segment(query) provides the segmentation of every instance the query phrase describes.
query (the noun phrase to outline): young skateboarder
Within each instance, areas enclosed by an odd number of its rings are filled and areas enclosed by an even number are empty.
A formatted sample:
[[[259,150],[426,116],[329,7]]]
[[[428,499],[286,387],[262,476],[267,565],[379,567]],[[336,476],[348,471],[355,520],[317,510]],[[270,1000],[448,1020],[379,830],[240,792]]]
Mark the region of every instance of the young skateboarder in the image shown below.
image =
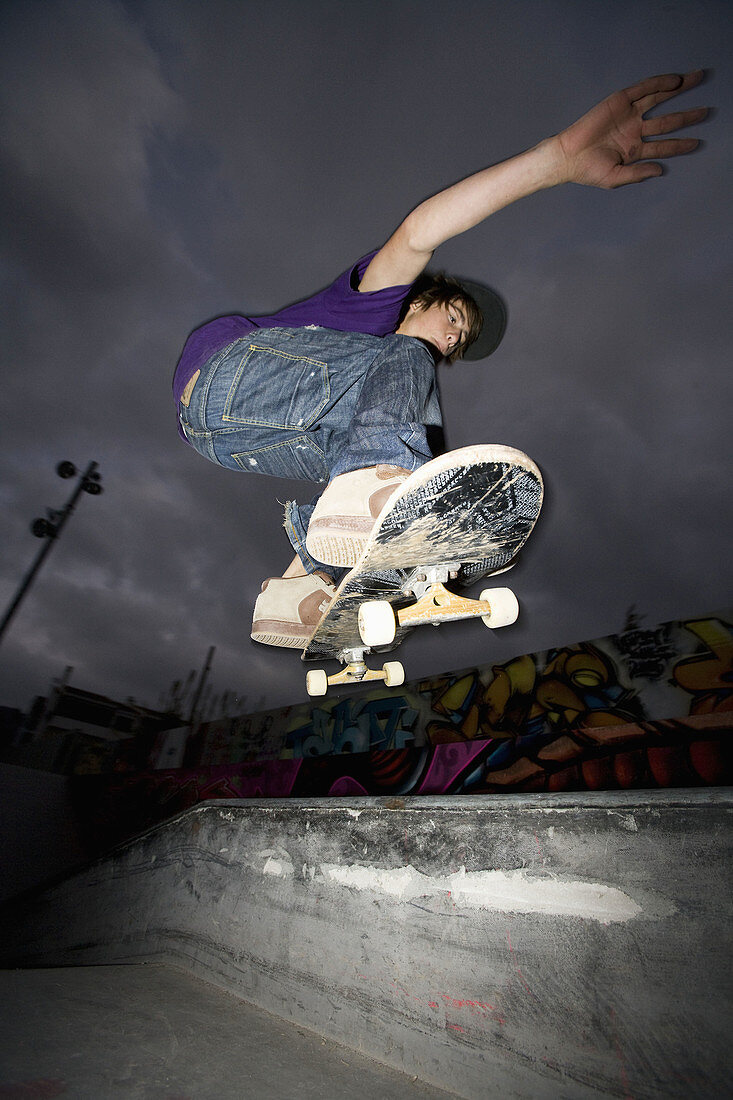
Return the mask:
[[[542,189],[569,182],[610,189],[661,175],[659,159],[687,153],[699,145],[696,139],[665,136],[704,119],[707,108],[688,109],[648,119],[644,116],[654,107],[700,83],[703,71],[652,77],[606,98],[566,129],[513,158],[480,171],[426,200],[410,212],[384,245],[352,266],[324,291],[266,317],[222,316],[200,327],[188,337],[176,370],[173,384],[181,436],[204,457],[231,469],[327,483],[325,491],[309,505],[287,504],[284,525],[296,556],[281,578],[265,580],[255,606],[252,638],[276,645],[301,647],[333,594],[339,570],[354,564],[383,505],[410,473],[431,458],[426,429],[440,424],[434,367],[441,358],[481,358],[493,352],[504,331],[504,312],[499,298],[486,288],[422,274],[437,247],[509,204]]]

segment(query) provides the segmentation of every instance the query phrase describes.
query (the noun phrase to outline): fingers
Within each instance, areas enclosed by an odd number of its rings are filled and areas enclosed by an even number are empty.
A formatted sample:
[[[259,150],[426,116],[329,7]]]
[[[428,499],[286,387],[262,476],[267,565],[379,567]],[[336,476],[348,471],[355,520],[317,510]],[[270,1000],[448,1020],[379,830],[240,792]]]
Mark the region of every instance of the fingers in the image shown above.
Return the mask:
[[[708,108],[698,108],[674,113],[642,121],[642,137],[653,137],[692,125],[703,120],[708,115]]]
[[[660,103],[664,102],[670,98],[696,86],[703,80],[705,73],[703,69],[692,71],[686,74],[666,74],[649,78],[625,90],[625,95],[643,115]]]
[[[637,158],[641,160],[654,160],[672,157],[689,153],[698,147],[699,143],[698,139],[687,138],[689,139],[670,139],[663,141],[657,141],[643,142],[642,147],[643,153]]]
[[[703,107],[680,111],[641,121],[641,135],[644,140],[635,161],[649,161],[681,155],[691,152],[699,146],[699,140],[690,138],[659,140],[650,140],[700,122],[708,115],[708,108]],[[642,115],[673,96],[697,86],[704,78],[704,70],[695,70],[683,75],[671,74],[650,78],[625,91],[632,101],[634,108]],[[661,174],[662,169],[659,165],[659,171],[653,174]],[[637,182],[629,179],[623,182]]]
[[[627,166],[618,166],[608,178],[605,185],[606,189],[613,189],[630,184],[642,182],[646,180],[663,175],[663,169],[661,165],[654,163],[637,162]]]
[[[616,166],[606,179],[604,187],[612,189],[632,183],[636,183],[662,175],[664,171],[663,166],[656,161],[692,152],[699,144],[698,139],[669,139],[665,141],[643,143],[642,148],[644,152],[628,164]]]

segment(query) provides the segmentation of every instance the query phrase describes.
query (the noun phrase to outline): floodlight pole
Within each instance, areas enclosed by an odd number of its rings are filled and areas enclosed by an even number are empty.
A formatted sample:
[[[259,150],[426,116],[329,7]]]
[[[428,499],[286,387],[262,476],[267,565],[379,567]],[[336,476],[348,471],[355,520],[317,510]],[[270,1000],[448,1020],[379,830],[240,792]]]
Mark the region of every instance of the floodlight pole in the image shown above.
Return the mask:
[[[33,534],[44,540],[44,544],[22,582],[16,595],[7,610],[0,626],[0,640],[49,552],[58,538],[65,523],[73,511],[79,496],[84,491],[96,496],[102,492],[101,477],[97,470],[97,462],[91,462],[79,479],[73,493],[61,511],[47,510],[48,519],[36,519],[31,526]],[[59,476],[66,479],[76,475],[77,471],[73,464],[65,461],[57,466],[56,471]]]

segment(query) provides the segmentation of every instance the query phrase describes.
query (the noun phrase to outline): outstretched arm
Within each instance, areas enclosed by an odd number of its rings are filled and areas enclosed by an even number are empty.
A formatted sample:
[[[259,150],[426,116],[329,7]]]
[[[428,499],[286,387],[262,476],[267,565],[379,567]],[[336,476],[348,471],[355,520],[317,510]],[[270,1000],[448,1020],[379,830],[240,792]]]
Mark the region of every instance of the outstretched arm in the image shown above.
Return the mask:
[[[439,244],[468,230],[502,208],[523,197],[561,183],[572,182],[609,189],[661,175],[663,169],[656,159],[688,153],[698,146],[698,139],[662,137],[704,119],[708,108],[689,109],[649,119],[643,118],[653,107],[699,84],[705,74],[701,69],[684,75],[670,74],[649,78],[606,98],[565,130],[522,154],[474,174],[421,203],[411,212],[372,260],[361,281],[359,290],[371,291],[412,282],[425,267]]]

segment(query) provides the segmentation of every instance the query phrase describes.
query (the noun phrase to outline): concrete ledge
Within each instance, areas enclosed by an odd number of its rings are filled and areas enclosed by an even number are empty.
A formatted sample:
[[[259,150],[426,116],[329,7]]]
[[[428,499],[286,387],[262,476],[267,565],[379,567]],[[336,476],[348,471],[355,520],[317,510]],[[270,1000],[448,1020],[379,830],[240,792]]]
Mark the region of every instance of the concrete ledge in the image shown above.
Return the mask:
[[[728,882],[732,796],[730,790],[388,799],[217,801],[201,805],[131,842],[61,885],[6,907],[2,941],[4,966],[49,966],[171,961],[255,1004],[463,1097],[681,1097],[726,1095],[732,1084],[727,1053],[732,1022]]]

